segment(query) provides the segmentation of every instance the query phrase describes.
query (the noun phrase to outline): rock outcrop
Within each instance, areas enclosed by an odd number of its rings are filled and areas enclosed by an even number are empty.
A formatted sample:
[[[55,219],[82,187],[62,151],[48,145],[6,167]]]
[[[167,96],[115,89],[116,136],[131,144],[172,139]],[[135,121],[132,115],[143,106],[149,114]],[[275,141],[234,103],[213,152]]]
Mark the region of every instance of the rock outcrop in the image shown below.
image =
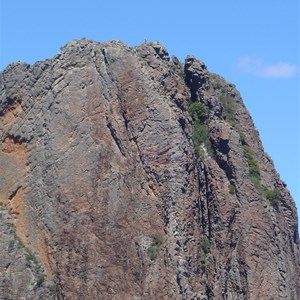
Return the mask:
[[[257,131],[235,87],[220,77],[209,72],[204,64],[191,55],[181,64],[175,56],[171,61],[165,48],[158,43],[145,43],[136,47],[129,47],[118,41],[103,43],[82,40],[69,42],[54,58],[31,65],[16,63],[9,65],[0,75],[0,205],[0,299],[7,299],[261,299],[300,299],[300,256],[298,226],[295,204],[275,169],[271,158],[265,153]],[[195,103],[204,111],[201,120],[190,112]]]

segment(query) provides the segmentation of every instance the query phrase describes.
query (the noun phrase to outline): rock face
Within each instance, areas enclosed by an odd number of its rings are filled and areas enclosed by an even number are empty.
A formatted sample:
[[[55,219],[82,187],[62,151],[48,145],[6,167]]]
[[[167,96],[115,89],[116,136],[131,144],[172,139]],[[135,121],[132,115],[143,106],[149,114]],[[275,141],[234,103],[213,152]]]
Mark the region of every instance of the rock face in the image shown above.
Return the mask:
[[[170,61],[167,51],[159,43],[145,43],[137,47],[129,47],[118,41],[99,43],[83,40],[70,42],[54,58],[31,65],[20,63],[10,64],[0,75],[0,201],[0,299],[242,299],[300,299],[300,257],[298,228],[295,204],[284,184],[280,179],[269,156],[264,152],[259,136],[237,90],[222,78],[209,72],[204,64],[192,56],[188,56],[183,64],[175,57]],[[191,115],[191,107],[195,102],[205,109],[205,118],[201,122]],[[197,145],[197,131],[206,133],[206,141]]]

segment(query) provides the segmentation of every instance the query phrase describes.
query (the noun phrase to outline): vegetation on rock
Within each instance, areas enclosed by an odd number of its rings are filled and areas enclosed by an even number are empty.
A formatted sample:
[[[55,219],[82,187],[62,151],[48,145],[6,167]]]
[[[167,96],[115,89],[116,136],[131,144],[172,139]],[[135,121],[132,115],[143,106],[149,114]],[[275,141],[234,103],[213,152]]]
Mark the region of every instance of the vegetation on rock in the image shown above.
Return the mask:
[[[203,251],[206,255],[209,253],[210,249],[210,240],[205,236],[203,239],[201,247]]]
[[[216,75],[211,75],[203,62],[190,55],[175,73],[165,49],[156,43],[145,43],[136,47],[129,47],[118,41],[99,43],[80,40],[71,42],[54,58],[31,66],[19,63],[10,65],[0,76],[0,129],[1,199],[19,215],[0,208],[0,254],[0,294],[2,299],[94,299],[100,295],[101,299],[151,298],[156,299],[299,299],[300,283],[298,226],[295,205],[269,158],[265,153],[252,120],[234,86]],[[25,234],[30,253],[14,238],[15,231]],[[195,156],[204,157],[215,152],[215,159],[200,160]],[[9,99],[21,99],[18,108]],[[40,256],[44,265],[39,266],[36,261]]]
[[[151,244],[147,251],[147,253],[151,261],[153,261],[157,259],[161,246],[162,242],[160,238],[158,236],[154,236],[153,235]]]
[[[260,171],[258,163],[254,158],[253,154],[249,146],[245,145],[243,145],[244,155],[247,161],[249,168],[249,175],[252,182],[256,187],[259,187],[260,185]]]
[[[264,192],[264,195],[266,199],[270,202],[271,206],[276,207],[278,204],[280,197],[278,190],[274,189],[276,190],[270,190],[266,189]]]
[[[205,107],[202,103],[198,102],[194,103],[192,103],[189,108],[189,112],[192,117],[194,122],[193,124],[192,139],[194,147],[197,157],[201,158],[202,160],[205,156],[205,153],[204,146],[210,156],[214,156],[214,153],[210,139],[208,127],[206,123],[206,119],[207,115]]]
[[[219,98],[224,110],[223,113],[225,120],[234,127],[238,126],[237,125],[237,121],[235,116],[236,112],[236,108],[234,100],[231,96],[227,95],[225,91],[222,90],[221,96]]]
[[[195,103],[190,104],[189,108],[189,112],[192,117],[194,121],[198,121],[202,123],[204,122],[207,116],[206,110],[204,105],[202,103],[198,102],[193,102]]]
[[[207,256],[210,250],[210,243],[209,239],[205,236],[202,241],[201,247],[203,252],[202,251],[201,258],[201,267],[203,272],[207,271],[206,270],[207,260]]]

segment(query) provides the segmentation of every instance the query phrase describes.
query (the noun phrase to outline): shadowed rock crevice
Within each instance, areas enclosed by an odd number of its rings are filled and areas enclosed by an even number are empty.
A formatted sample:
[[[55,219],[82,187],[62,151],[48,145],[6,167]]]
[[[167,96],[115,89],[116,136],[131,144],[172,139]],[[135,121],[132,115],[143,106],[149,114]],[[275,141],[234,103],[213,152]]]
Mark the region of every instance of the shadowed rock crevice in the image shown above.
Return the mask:
[[[111,135],[117,146],[123,156],[126,156],[125,153],[123,146],[122,146],[120,138],[117,136],[117,132],[116,131],[113,127],[111,123],[110,123],[107,118],[107,127],[109,128]]]
[[[0,297],[15,299],[190,299],[204,300],[219,299],[298,299],[300,294],[300,263],[298,225],[295,204],[269,157],[264,151],[259,136],[235,86],[217,75],[210,73],[204,63],[189,55],[183,64],[173,55],[171,62],[167,51],[160,43],[148,42],[136,47],[130,47],[119,41],[99,43],[83,39],[70,42],[53,58],[31,65],[16,63],[9,65],[0,75],[0,228],[0,283]],[[201,103],[205,111],[205,130],[199,131],[210,144],[213,152],[197,156],[192,140],[195,121],[189,112],[190,103]],[[250,176],[254,166],[259,166],[259,181]],[[16,235],[23,246],[19,246],[13,241]]]

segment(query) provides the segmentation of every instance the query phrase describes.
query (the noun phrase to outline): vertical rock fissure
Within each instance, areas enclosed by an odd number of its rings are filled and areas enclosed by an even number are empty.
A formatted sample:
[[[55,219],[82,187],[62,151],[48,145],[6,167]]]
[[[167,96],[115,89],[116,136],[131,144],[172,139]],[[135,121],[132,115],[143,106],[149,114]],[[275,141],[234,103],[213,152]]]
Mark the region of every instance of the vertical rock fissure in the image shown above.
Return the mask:
[[[207,171],[204,163],[202,162],[198,162],[197,165],[197,170],[199,183],[199,191],[201,207],[201,217],[202,215],[201,221],[203,234],[208,235],[206,236],[211,237],[211,228],[210,211],[209,198],[210,200],[209,181],[207,177]]]
[[[113,127],[111,123],[108,120],[108,118],[106,118],[106,124],[109,129],[110,132],[112,137],[120,152],[125,158],[126,156],[125,151],[123,146],[121,142],[121,139],[118,137],[117,132]]]

